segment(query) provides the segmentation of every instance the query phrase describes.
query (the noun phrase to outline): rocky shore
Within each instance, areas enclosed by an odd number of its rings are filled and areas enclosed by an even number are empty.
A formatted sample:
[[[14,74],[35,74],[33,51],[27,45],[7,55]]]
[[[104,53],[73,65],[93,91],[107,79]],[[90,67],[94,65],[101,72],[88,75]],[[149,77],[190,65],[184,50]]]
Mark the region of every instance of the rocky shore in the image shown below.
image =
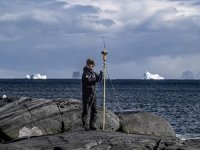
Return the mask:
[[[61,150],[89,150],[87,149],[96,150],[122,150],[120,149],[127,150],[131,149],[134,150],[200,150],[200,140],[189,140],[183,141],[177,138],[173,129],[169,123],[164,119],[151,113],[143,112],[133,112],[121,115],[117,115],[107,109],[106,114],[106,131],[101,130],[102,126],[102,121],[101,108],[98,109],[98,123],[99,131],[85,131],[80,127],[82,126],[80,117],[82,106],[80,100],[68,99],[58,99],[54,100],[27,98],[29,97],[23,97],[21,98],[8,98],[0,99],[0,138],[1,140],[0,149],[5,150]]]

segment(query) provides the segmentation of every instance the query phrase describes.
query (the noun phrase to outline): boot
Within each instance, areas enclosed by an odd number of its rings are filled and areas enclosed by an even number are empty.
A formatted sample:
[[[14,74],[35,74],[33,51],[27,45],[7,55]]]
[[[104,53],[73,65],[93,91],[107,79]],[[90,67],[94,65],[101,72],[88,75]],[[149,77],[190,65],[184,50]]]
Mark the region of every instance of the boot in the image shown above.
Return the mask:
[[[85,131],[89,131],[91,129],[87,126],[83,129],[85,129]]]
[[[83,123],[83,127],[85,131],[89,131],[90,129],[85,121],[81,122]]]
[[[85,128],[86,122],[84,121],[82,121],[83,128]]]
[[[90,125],[90,129],[93,130],[97,130],[97,127],[95,123],[91,123]]]

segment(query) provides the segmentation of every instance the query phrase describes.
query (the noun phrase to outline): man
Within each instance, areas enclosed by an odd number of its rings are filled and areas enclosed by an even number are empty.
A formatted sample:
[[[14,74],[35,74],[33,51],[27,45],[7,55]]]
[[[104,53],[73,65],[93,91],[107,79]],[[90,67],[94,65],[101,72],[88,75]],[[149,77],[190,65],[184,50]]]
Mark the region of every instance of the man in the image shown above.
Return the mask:
[[[101,81],[102,79],[102,71],[100,71],[100,74],[98,74],[92,70],[94,69],[95,63],[93,59],[88,59],[87,58],[86,65],[83,70],[82,79],[82,94],[83,106],[82,119],[83,127],[86,131],[91,130],[97,130],[96,122],[97,120],[97,107],[96,90],[96,83]],[[89,110],[90,108],[91,112],[90,118],[88,118],[88,115]],[[88,126],[88,121],[87,119],[89,119],[90,124]]]

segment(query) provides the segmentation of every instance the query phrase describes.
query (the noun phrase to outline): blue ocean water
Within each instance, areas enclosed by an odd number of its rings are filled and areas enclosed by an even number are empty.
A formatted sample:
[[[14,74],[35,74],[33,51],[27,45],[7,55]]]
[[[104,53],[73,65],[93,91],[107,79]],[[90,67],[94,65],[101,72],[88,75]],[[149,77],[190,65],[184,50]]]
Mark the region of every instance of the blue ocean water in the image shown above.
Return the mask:
[[[152,112],[161,116],[168,120],[175,130],[177,134],[181,135],[185,135],[189,138],[192,137],[194,138],[199,137],[200,133],[200,80],[155,80],[112,80],[112,84],[108,79],[107,82],[107,93],[106,104],[107,108],[118,113],[120,110],[125,111],[143,111]],[[16,79],[2,79],[0,82],[0,95],[6,94],[9,97],[18,97],[25,96],[39,98],[70,98],[81,99],[81,80],[63,79],[34,80]],[[102,83],[98,83],[97,89],[98,105],[102,105],[102,98],[103,87]]]

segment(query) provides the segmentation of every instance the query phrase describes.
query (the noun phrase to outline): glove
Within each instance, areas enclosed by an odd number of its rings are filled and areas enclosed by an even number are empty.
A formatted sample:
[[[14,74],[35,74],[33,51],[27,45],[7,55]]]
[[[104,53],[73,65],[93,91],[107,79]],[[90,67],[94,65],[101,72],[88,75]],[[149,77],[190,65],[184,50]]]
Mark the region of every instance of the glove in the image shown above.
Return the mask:
[[[100,70],[98,82],[102,82],[101,81],[103,77],[103,72],[101,71]]]

